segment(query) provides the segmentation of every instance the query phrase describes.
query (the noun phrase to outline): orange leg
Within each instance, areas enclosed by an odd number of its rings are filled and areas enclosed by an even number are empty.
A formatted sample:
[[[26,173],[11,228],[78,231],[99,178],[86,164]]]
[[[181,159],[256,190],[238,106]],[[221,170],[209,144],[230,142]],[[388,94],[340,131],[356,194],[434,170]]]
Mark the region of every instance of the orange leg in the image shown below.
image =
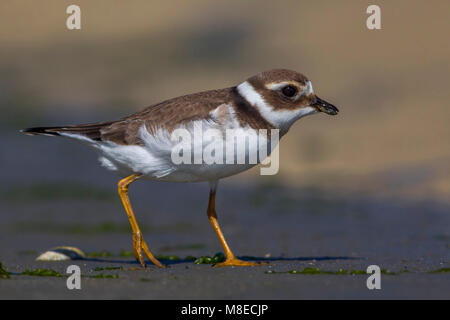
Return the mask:
[[[161,262],[156,259],[150,251],[143,237],[136,220],[128,196],[128,189],[129,185],[141,176],[134,174],[130,176],[119,181],[118,185],[118,189],[119,195],[125,208],[128,218],[130,222],[133,234],[133,247],[135,256],[142,266],[142,267],[146,267],[144,260],[142,250],[148,258],[158,267],[165,267]]]
[[[217,220],[217,216],[215,210],[215,195],[216,193],[215,188],[211,188],[210,192],[209,201],[207,212],[207,215],[211,224],[217,235],[223,247],[227,259],[223,262],[215,264],[214,267],[229,266],[251,266],[264,265],[260,262],[254,262],[244,261],[239,259],[235,257],[228,245],[224,237]]]

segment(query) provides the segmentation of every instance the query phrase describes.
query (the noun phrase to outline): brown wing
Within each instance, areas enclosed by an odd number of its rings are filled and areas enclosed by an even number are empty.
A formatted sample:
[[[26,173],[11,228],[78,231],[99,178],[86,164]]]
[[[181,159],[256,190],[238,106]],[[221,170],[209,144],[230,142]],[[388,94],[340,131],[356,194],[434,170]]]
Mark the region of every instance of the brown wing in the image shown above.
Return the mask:
[[[100,129],[102,140],[112,141],[119,144],[132,145],[141,143],[138,133],[139,129],[145,124],[147,129],[151,132],[161,127],[166,128],[169,132],[181,124],[198,119],[207,119],[211,111],[221,104],[229,102],[231,98],[231,88],[226,89],[212,90],[183,96],[168,100],[148,107],[134,114],[105,126]]]
[[[59,135],[62,133],[70,133],[82,135],[97,141],[110,141],[124,145],[139,145],[141,142],[138,133],[139,129],[145,124],[147,129],[151,132],[161,127],[167,128],[170,132],[180,124],[194,120],[208,118],[211,111],[221,104],[230,102],[231,88],[226,89],[214,90],[191,94],[171,99],[148,107],[132,115],[116,121],[66,126],[52,127],[40,127],[30,128],[22,130],[25,134],[36,135]]]

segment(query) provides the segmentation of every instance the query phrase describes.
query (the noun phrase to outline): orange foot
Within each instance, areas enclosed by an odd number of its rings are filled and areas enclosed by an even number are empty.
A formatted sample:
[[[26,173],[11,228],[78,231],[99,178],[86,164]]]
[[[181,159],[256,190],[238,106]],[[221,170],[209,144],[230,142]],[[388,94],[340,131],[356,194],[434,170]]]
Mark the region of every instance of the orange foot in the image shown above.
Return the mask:
[[[160,261],[156,259],[150,251],[143,237],[140,232],[135,233],[137,234],[133,234],[133,244],[134,254],[136,258],[140,263],[142,268],[146,268],[146,263],[145,265],[143,253],[158,267],[162,268],[166,268],[168,266],[163,265]]]
[[[230,259],[226,259],[224,262],[218,263],[213,265],[213,267],[217,267],[234,266],[260,266],[265,265],[268,263],[260,262],[245,261],[235,258],[228,258]]]

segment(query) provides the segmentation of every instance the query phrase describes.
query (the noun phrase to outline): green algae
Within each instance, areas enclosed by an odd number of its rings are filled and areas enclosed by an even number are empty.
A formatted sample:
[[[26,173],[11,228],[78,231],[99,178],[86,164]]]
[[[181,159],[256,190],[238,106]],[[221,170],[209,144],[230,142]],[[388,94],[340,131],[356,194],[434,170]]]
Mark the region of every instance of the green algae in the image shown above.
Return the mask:
[[[397,275],[401,273],[407,272],[409,271],[405,270],[400,272],[392,272],[388,270],[384,269],[381,269],[381,274],[390,275]]]
[[[193,262],[196,264],[212,264],[219,263],[225,261],[225,256],[223,253],[219,252],[212,257],[210,256],[202,256],[198,258]]]
[[[103,258],[119,256],[120,257],[134,257],[134,252],[129,250],[122,250],[117,254],[115,254],[111,252],[106,250],[101,250],[103,251],[94,252],[90,252],[85,255],[89,258]],[[191,255],[187,255],[183,260],[180,256],[174,255],[170,255],[159,254],[155,255],[155,259],[162,260],[177,261],[182,260],[193,261],[197,260],[197,257]],[[212,261],[214,257],[217,257],[214,259],[218,260],[221,256],[219,256],[224,254],[219,253],[215,256],[211,258],[211,262]],[[204,258],[208,257],[209,256],[204,256]]]
[[[0,279],[9,279],[10,277],[10,273],[6,271],[3,267],[2,263],[0,261]]]
[[[39,269],[31,270],[27,269],[23,272],[18,275],[21,275],[35,276],[48,277],[62,277],[62,275],[54,270],[50,269],[38,268]]]
[[[0,279],[9,279],[11,275],[24,276],[52,277],[64,277],[63,275],[56,271],[52,269],[40,268],[31,270],[27,269],[20,273],[14,273],[6,271],[3,267],[2,263],[0,263]],[[115,279],[119,278],[119,274],[105,274],[101,273],[96,275],[90,276],[82,276],[82,277],[102,279]],[[106,267],[102,268],[95,268],[94,271],[113,270],[121,270],[123,267]]]
[[[174,255],[164,255],[160,254],[155,256],[157,258],[155,259],[161,260],[165,260],[176,261],[181,259],[178,256]]]
[[[190,261],[195,261],[197,258],[193,256],[189,255],[185,257],[185,260]]]
[[[0,263],[0,280],[1,278],[5,279],[9,279],[11,275],[25,276],[29,276],[50,277],[62,277],[62,275],[56,271],[51,269],[40,268],[32,270],[26,269],[22,272],[21,273],[9,272],[4,269],[2,265],[2,263]]]
[[[448,267],[444,267],[446,268],[442,268],[435,270],[427,272],[430,274],[443,273],[445,273],[450,272],[450,268]]]
[[[111,270],[121,270],[124,268],[120,267],[98,267],[94,268],[94,271],[98,271]]]
[[[126,250],[122,250],[119,252],[119,256],[122,257],[132,257],[134,256],[134,252],[132,251]]]

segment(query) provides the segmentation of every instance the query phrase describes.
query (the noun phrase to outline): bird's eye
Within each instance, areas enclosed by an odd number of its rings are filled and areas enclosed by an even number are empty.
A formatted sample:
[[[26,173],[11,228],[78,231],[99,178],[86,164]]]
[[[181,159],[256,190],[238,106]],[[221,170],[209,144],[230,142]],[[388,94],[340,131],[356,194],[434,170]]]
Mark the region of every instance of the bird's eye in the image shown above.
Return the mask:
[[[297,92],[297,91],[296,87],[289,85],[287,86],[285,86],[282,90],[283,95],[287,96],[288,97],[293,97]]]

